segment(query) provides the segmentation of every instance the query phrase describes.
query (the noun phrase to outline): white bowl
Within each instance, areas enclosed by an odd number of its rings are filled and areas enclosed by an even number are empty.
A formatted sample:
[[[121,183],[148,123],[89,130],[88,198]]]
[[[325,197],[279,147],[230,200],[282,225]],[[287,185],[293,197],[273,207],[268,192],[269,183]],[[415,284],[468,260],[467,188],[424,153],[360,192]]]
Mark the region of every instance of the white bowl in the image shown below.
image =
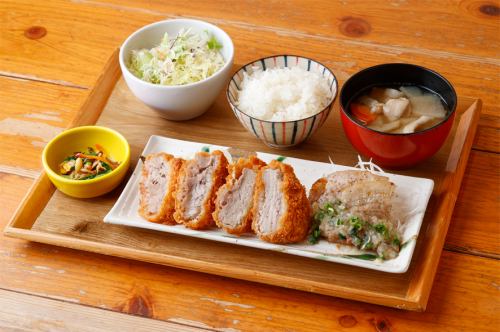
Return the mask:
[[[233,63],[234,47],[231,38],[221,29],[209,23],[191,19],[175,19],[157,22],[146,26],[136,31],[126,39],[120,49],[119,61],[123,76],[129,88],[135,96],[154,109],[163,117],[170,120],[188,120],[203,114],[213,103],[228,81]],[[217,40],[222,44],[221,53],[225,61],[225,65],[220,70],[210,77],[198,82],[184,85],[172,86],[153,84],[142,80],[132,74],[126,66],[132,50],[155,47],[159,44],[165,32],[174,37],[183,28],[191,28],[192,32],[199,33],[206,31],[214,35]]]

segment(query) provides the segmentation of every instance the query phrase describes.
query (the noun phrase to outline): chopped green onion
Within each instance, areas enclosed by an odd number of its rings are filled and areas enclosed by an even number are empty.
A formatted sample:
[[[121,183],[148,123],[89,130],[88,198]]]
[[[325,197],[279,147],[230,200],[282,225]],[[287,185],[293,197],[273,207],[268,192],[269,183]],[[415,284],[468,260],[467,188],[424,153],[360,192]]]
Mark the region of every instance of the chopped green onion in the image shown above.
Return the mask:
[[[379,256],[372,254],[360,254],[358,255],[347,255],[347,257],[354,258],[356,258],[364,260],[374,260],[378,258],[379,258]]]
[[[282,162],[287,158],[283,156],[279,156],[279,157],[275,159],[279,162]]]
[[[387,229],[385,225],[381,223],[376,225],[375,224],[374,228],[377,232],[377,233],[381,234],[385,234],[387,231]]]
[[[371,241],[371,237],[368,235],[366,235],[362,245],[361,244],[361,249],[364,250],[368,250],[373,249],[373,242]]]
[[[358,236],[354,235],[351,234],[351,240],[354,246],[358,247],[360,246],[362,241],[361,240]]]
[[[311,226],[310,234],[308,238],[308,242],[311,244],[315,244],[318,242],[321,235],[321,232],[319,228],[321,223],[321,219],[318,219],[317,220],[316,215]]]

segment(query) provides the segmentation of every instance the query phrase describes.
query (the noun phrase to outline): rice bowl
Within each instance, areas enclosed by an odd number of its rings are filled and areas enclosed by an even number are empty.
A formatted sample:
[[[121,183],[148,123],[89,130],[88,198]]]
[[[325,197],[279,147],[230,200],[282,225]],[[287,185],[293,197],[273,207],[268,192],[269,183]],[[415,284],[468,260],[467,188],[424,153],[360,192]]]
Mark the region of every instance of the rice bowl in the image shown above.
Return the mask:
[[[303,142],[308,139],[323,125],[331,111],[333,103],[337,95],[337,90],[338,86],[336,77],[332,71],[322,64],[309,58],[292,55],[277,55],[256,60],[241,67],[232,77],[227,89],[226,94],[229,103],[233,112],[242,125],[252,134],[263,141],[267,145],[274,148],[287,148],[295,146]],[[329,99],[325,106],[312,112],[312,115],[292,120],[279,121],[264,120],[250,114],[241,109],[238,99],[245,74],[251,75],[257,71],[262,71],[275,68],[289,68],[298,67],[309,72],[317,73],[323,77],[326,81],[330,92]]]
[[[328,81],[318,73],[305,70],[299,67],[286,67],[284,68],[274,68],[266,70],[255,70],[252,74],[244,73],[244,77],[240,87],[237,104],[241,110],[250,115],[262,120],[273,121],[293,121],[312,116],[320,111],[327,106],[332,94],[329,88]]]

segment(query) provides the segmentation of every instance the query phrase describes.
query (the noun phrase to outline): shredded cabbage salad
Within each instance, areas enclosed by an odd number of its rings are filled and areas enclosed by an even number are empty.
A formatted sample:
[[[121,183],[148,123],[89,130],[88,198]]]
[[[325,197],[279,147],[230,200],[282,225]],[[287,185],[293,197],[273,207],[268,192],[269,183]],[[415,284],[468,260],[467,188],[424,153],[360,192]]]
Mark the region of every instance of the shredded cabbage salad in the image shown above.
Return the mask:
[[[182,29],[176,36],[171,39],[166,32],[158,46],[151,49],[132,50],[127,68],[137,77],[147,82],[164,85],[183,85],[200,81],[211,76],[224,66],[225,61],[219,51],[222,47],[215,37],[207,32],[200,34],[193,33],[188,29]]]

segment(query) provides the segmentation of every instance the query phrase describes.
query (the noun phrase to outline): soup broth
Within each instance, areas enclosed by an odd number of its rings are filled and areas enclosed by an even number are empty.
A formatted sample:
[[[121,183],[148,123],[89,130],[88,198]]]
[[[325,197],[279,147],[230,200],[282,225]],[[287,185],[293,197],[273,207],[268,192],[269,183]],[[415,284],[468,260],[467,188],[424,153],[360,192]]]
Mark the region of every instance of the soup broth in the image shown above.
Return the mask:
[[[422,131],[435,126],[443,121],[447,116],[448,112],[448,108],[446,104],[439,95],[425,88],[414,86],[404,85],[402,86],[395,86],[373,87],[363,91],[350,103],[349,109],[356,121],[369,128],[377,131],[398,134],[404,134]]]

